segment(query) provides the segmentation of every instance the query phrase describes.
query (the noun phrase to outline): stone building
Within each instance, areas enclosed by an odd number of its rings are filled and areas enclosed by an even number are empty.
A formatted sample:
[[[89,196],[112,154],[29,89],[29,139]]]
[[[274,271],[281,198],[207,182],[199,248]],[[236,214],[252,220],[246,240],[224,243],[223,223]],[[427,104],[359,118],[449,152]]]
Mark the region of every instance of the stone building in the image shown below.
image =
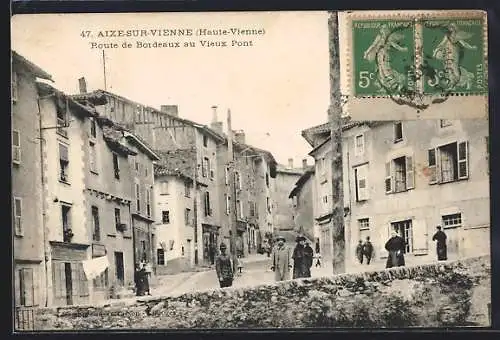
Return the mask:
[[[375,248],[375,257],[373,265],[383,267],[387,254],[384,246],[392,230],[398,230],[406,242],[406,260],[407,264],[431,262],[436,260],[435,246],[431,240],[437,225],[441,225],[448,238],[448,259],[455,259],[489,253],[490,208],[488,157],[488,120],[474,120],[460,121],[438,120],[363,122],[349,122],[347,118],[343,123],[343,167],[346,258],[346,270],[356,269],[355,248],[357,242],[369,236]],[[331,177],[331,148],[328,125],[325,124],[304,130],[303,135],[314,148],[310,154],[315,158],[317,191],[315,200],[320,202],[316,215],[322,252],[329,253],[332,248],[329,222],[322,224],[324,220],[329,221],[331,205],[322,205],[323,197],[327,196],[325,203],[331,196],[331,185],[326,185]],[[321,172],[325,173],[326,179],[321,179]]]
[[[305,236],[310,240],[314,240],[317,244],[314,232],[314,205],[315,189],[314,166],[307,166],[307,160],[303,160],[303,166],[304,174],[298,179],[290,193],[289,198],[292,202],[293,212],[294,230],[298,233]]]
[[[12,51],[11,87],[12,115],[12,166],[11,170],[12,192],[12,244],[14,267],[14,300],[15,306],[45,306],[47,302],[46,289],[46,264],[44,260],[44,232],[42,208],[42,156],[40,146],[41,137],[40,122],[40,114],[38,106],[38,93],[36,85],[36,78],[51,80],[51,75],[17,53]]]
[[[358,240],[370,236],[375,247],[376,261],[387,257],[384,245],[392,230],[398,230],[406,244],[406,263],[432,262],[437,260],[435,246],[432,237],[439,224],[447,235],[448,259],[456,259],[490,253],[490,204],[488,158],[488,144],[489,128],[487,120],[420,120],[410,121],[353,123],[346,125],[343,137],[344,143],[344,179],[347,179],[344,192],[350,209],[346,221],[346,249],[351,249]],[[352,251],[346,254],[347,268],[354,266]]]
[[[293,163],[293,159],[288,159],[288,166],[279,165],[277,166],[276,177],[273,181],[271,191],[272,191],[270,208],[273,214],[273,223],[274,229],[279,231],[292,230],[294,229],[293,213],[293,208],[291,200],[288,197],[296,182],[304,173],[302,168],[294,168]]]

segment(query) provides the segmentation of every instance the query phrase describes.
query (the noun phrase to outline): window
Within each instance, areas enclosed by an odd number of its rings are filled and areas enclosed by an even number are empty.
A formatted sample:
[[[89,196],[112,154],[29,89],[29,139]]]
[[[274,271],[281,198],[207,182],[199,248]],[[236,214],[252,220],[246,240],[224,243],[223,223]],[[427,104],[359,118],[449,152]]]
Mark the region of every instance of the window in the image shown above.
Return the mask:
[[[162,223],[165,224],[169,224],[170,222],[170,220],[169,211],[162,211]]]
[[[354,147],[355,154],[356,156],[360,156],[364,154],[365,148],[365,143],[364,134],[360,134],[355,137],[355,149]]]
[[[99,214],[98,207],[92,206],[91,210],[92,214],[93,232],[93,240],[96,241],[100,241],[100,233]]]
[[[19,285],[15,290],[19,289],[19,304],[22,306],[29,307],[33,306],[38,305],[38,301],[36,301],[35,297],[37,294],[36,289],[37,291],[36,279],[34,275],[34,271],[33,268],[23,268],[18,270]]]
[[[244,217],[243,210],[243,206],[242,201],[238,200],[236,201],[237,207],[237,214],[238,218],[242,219]]]
[[[114,172],[114,176],[116,179],[120,179],[120,175],[119,162],[118,155],[115,153],[113,153],[113,162]]]
[[[134,159],[134,166],[136,173],[136,175],[139,175],[140,173],[140,163],[138,161],[136,157]]]
[[[386,163],[385,189],[386,193],[394,193],[406,191],[414,188],[414,174],[413,157],[409,156],[403,156]]]
[[[96,138],[97,133],[96,124],[95,120],[94,119],[90,119],[90,134],[92,138]]]
[[[90,141],[89,146],[89,152],[90,170],[92,172],[97,173],[97,162],[96,147],[94,143]]]
[[[363,219],[358,219],[358,224],[359,230],[365,230],[369,229],[369,219],[367,218],[361,218]]]
[[[136,206],[136,211],[139,212],[140,212],[141,206],[140,184],[139,183],[135,183],[135,188]]]
[[[226,194],[224,194],[225,200],[226,210],[226,214],[229,215],[231,210],[230,207],[230,201],[231,197]]]
[[[355,168],[354,171],[355,184],[356,186],[355,191],[356,197],[356,201],[364,201],[369,199],[369,190],[367,182],[368,169],[368,165],[363,165]]]
[[[265,178],[266,182],[266,185],[269,189],[269,174],[266,172]]]
[[[318,165],[319,178],[320,184],[327,182],[326,167],[326,160],[324,157],[319,160]]]
[[[60,175],[60,180],[67,183],[69,179],[68,177],[69,161],[68,152],[68,148],[66,145],[60,144],[59,145]]]
[[[266,201],[267,210],[270,214],[271,213],[271,209],[270,198],[268,197],[267,196]]]
[[[17,72],[12,72],[12,84],[11,93],[12,101],[16,102],[18,99],[18,76]]]
[[[207,191],[204,196],[204,206],[205,216],[212,216],[212,211],[210,205],[210,193]]]
[[[454,214],[446,215],[442,216],[442,224],[444,229],[460,227],[462,224],[462,220],[461,213],[458,213]]]
[[[152,216],[151,215],[151,192],[149,188],[147,189],[146,190],[146,212],[148,217]]]
[[[399,233],[399,236],[403,238],[405,245],[405,253],[412,253],[413,251],[413,237],[412,224],[412,220],[407,220],[403,221],[395,222],[391,223],[391,227],[397,232]]]
[[[186,208],[185,211],[185,225],[191,225],[191,219],[190,214],[191,210],[188,208]]]
[[[100,289],[104,289],[108,287],[109,281],[108,267],[102,273],[95,278],[93,280],[93,284],[94,288]]]
[[[396,143],[402,141],[403,139],[402,122],[395,122],[394,125],[394,143]]]
[[[202,167],[202,175],[203,177],[207,177],[207,173],[208,173],[210,167],[210,163],[208,158],[204,157],[206,158],[203,158]]]
[[[18,164],[20,164],[21,160],[21,146],[20,135],[19,131],[13,129],[12,134],[12,159],[13,163]]]
[[[242,190],[240,189],[242,189],[241,182],[241,177],[239,172],[236,172],[235,175],[235,185],[236,189]]]
[[[469,175],[468,170],[468,142],[457,142],[449,144],[440,147],[428,150],[429,184],[444,183],[452,182],[468,178]]]
[[[225,167],[224,177],[225,179],[225,185],[228,185],[229,183],[229,168],[227,167]]]
[[[208,138],[205,134],[203,137],[203,145],[204,147],[208,147]]]
[[[451,120],[443,119],[442,119],[438,122],[440,122],[440,127],[442,128],[447,127],[452,125],[452,121]]]
[[[251,217],[255,217],[256,215],[256,209],[255,202],[249,201],[249,214]]]
[[[67,137],[68,135],[67,131],[68,121],[68,115],[67,110],[68,100],[66,97],[66,100],[59,99],[56,106],[57,106],[57,133],[61,135],[62,136]]]
[[[22,213],[22,199],[20,198],[14,198],[14,206],[13,204],[14,214],[13,212],[14,219],[15,235],[18,236],[23,236],[23,232]]]
[[[188,199],[191,195],[191,185],[190,183],[186,181],[184,184],[185,192],[185,197],[188,197]]]
[[[157,249],[157,264],[160,265],[165,265],[165,253],[163,249]]]
[[[165,180],[161,182],[160,183],[160,194],[163,195],[168,195],[169,193],[169,182]]]
[[[119,208],[116,208],[114,209],[115,213],[115,225],[117,230],[120,230],[121,220],[121,212]]]
[[[322,198],[322,202],[324,203],[328,203],[328,196],[326,195],[325,194]]]
[[[71,241],[73,235],[71,221],[71,207],[67,205],[62,205],[61,208],[62,216],[63,236],[63,242],[71,242]]]

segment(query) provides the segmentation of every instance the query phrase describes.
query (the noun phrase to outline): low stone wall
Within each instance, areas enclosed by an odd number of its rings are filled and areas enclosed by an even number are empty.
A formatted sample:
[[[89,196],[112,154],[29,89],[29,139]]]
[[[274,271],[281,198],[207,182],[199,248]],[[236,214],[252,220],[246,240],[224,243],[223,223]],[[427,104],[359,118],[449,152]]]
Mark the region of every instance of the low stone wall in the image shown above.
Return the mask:
[[[327,327],[446,327],[470,325],[480,325],[470,320],[471,297],[476,286],[488,281],[490,273],[490,257],[479,257],[455,262],[396,268],[375,272],[336,275],[329,277],[293,280],[247,288],[227,288],[175,296],[142,298],[129,305],[87,306],[76,306],[40,309],[36,314],[35,327],[40,330],[137,328],[141,329],[164,328],[224,328]]]

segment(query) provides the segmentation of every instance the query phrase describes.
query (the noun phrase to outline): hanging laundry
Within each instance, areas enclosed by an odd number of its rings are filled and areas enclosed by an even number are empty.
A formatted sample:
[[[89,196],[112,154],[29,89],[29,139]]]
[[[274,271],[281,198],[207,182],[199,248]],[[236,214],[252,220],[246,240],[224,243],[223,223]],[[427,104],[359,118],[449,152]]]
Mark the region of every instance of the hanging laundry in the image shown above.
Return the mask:
[[[108,268],[109,264],[107,256],[103,256],[101,257],[100,257],[89,260],[82,261],[84,271],[86,276],[88,280],[91,280],[95,278],[103,272]]]

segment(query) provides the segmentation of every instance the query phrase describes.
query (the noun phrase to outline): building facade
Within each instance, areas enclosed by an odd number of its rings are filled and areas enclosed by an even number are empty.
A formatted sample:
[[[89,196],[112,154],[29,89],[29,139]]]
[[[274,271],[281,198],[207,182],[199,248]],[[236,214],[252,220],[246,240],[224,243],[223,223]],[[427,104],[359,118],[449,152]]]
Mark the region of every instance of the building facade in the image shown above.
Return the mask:
[[[50,75],[17,53],[12,51],[11,89],[12,111],[12,167],[11,171],[12,189],[12,222],[14,273],[14,301],[16,307],[21,306],[27,307],[38,306],[45,306],[47,301],[46,290],[45,254],[43,226],[42,171],[41,165],[42,161],[40,145],[41,141],[40,116],[38,105],[38,92],[36,84],[36,77],[51,81]]]
[[[289,198],[292,202],[293,212],[294,230],[298,233],[317,243],[317,242],[314,232],[314,205],[315,189],[314,166],[309,167],[307,164],[307,160],[304,160],[303,169],[304,169],[304,173],[299,179],[290,193]]]
[[[434,262],[437,258],[432,238],[439,224],[447,235],[448,260],[486,254],[490,252],[490,209],[488,154],[488,120],[451,121],[447,120],[423,120],[413,121],[354,124],[345,130],[344,135],[344,178],[348,178],[345,192],[350,208],[349,219],[346,223],[346,243],[352,249],[358,240],[370,236],[374,245],[377,259],[387,258],[384,246],[392,230],[397,230],[406,242],[406,263]],[[347,256],[347,267],[354,265],[352,250]]]
[[[298,179],[303,175],[303,169],[293,167],[293,160],[289,158],[287,166],[279,165],[277,166],[276,177],[273,182],[271,198],[271,208],[273,215],[273,225],[275,230],[294,230],[293,212],[294,212],[292,201],[288,198],[290,193]]]

